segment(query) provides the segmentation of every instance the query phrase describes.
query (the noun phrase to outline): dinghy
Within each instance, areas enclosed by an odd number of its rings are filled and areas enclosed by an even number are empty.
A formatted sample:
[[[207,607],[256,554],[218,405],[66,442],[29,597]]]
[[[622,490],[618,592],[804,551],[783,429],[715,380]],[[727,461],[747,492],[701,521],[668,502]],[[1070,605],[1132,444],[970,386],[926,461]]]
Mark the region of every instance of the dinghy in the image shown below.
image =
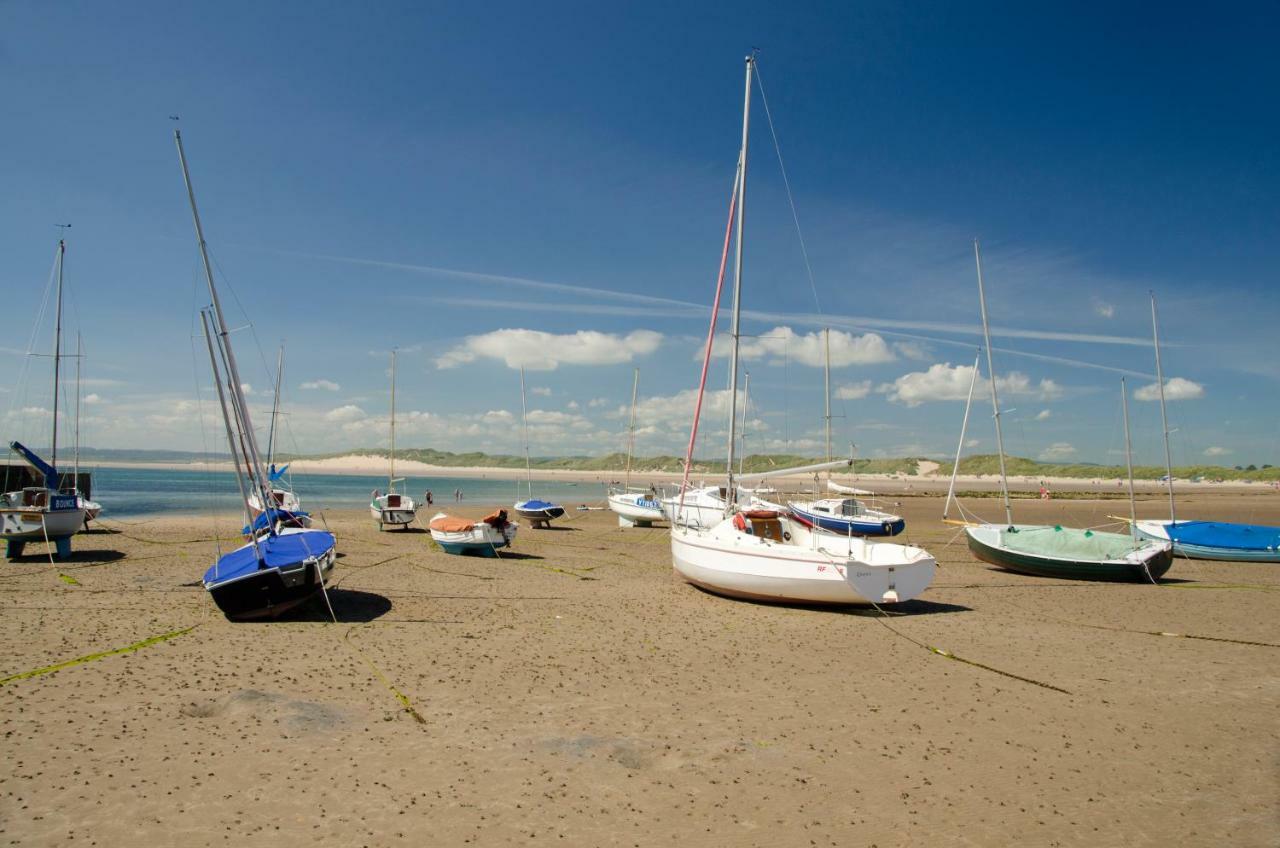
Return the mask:
[[[970,550],[977,558],[1007,570],[1040,577],[1089,580],[1155,582],[1169,569],[1172,561],[1171,545],[1138,540],[1130,535],[1049,525],[1018,525],[1014,523],[1008,487],[999,407],[990,338],[979,244],[976,239],[974,244],[981,312],[998,449],[1002,496],[1006,517],[1005,524],[963,522]],[[959,466],[959,449],[943,516],[954,496],[955,479]],[[976,360],[968,396],[970,404],[979,371]],[[967,402],[960,444],[962,450],[969,411]]]
[[[524,368],[520,367],[520,379],[522,406],[522,418],[526,459],[528,498],[513,505],[513,509],[522,517],[529,521],[532,529],[548,529],[551,521],[564,515],[565,510],[561,505],[534,498],[533,493],[530,449],[529,444],[527,406],[526,401]]]
[[[910,600],[924,591],[933,578],[937,563],[924,549],[813,530],[788,515],[773,509],[738,510],[734,471],[743,258],[743,231],[750,99],[755,56],[747,57],[743,135],[719,274],[681,486],[669,513],[673,518],[671,543],[674,572],[687,582],[714,593],[742,599],[809,604],[888,603]],[[686,521],[685,501],[693,495],[688,484],[720,304],[735,209],[737,230],[730,380],[727,483],[723,490],[703,489],[695,493],[702,498],[697,522]],[[850,459],[751,475],[754,480],[818,472],[853,464]],[[718,496],[722,507],[718,517],[708,508]]]
[[[1134,528],[1141,537],[1154,541],[1171,543],[1175,554],[1182,557],[1240,562],[1280,562],[1280,527],[1273,526],[1177,519],[1169,436],[1155,297],[1153,292],[1151,299],[1154,347],[1164,440],[1170,517],[1166,520],[1134,520]]]
[[[477,522],[441,513],[433,516],[428,526],[433,540],[448,554],[498,557],[497,549],[510,546],[513,542],[519,525],[509,521],[505,510],[500,510]]]
[[[905,520],[900,516],[867,507],[855,498],[832,498],[806,502],[788,502],[788,510],[795,519],[807,525],[841,535],[892,536],[902,532],[905,527]]]
[[[202,584],[220,610],[230,619],[239,620],[274,617],[305,602],[318,591],[325,592],[325,576],[333,569],[336,557],[336,538],[327,531],[280,526],[268,509],[263,532],[249,532],[247,544],[219,557],[203,576]],[[263,504],[271,503],[270,491],[230,337],[217,292],[180,135],[176,130],[175,139],[212,306],[201,310],[201,320],[238,487],[250,528],[250,488]]]

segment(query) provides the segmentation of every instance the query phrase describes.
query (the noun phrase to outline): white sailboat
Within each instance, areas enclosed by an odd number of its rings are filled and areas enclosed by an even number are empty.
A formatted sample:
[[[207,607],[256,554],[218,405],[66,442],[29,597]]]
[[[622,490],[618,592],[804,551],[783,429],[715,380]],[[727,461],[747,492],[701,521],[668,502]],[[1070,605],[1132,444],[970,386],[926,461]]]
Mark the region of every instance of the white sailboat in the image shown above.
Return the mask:
[[[271,501],[271,508],[276,514],[278,520],[282,520],[286,526],[311,527],[311,517],[302,508],[300,498],[290,485],[280,484],[283,477],[283,469],[279,472],[275,467],[275,450],[281,386],[284,363],[284,349],[281,345],[278,356],[273,405],[267,451],[267,484],[265,488]],[[259,518],[264,512],[261,495],[255,490],[249,494],[248,504],[254,524],[262,524]]]
[[[639,369],[634,372],[626,467],[623,487],[619,489],[611,489],[608,495],[608,507],[617,514],[619,526],[625,527],[642,526],[652,526],[653,521],[660,521],[665,518],[661,503],[652,489],[631,489],[630,478],[635,442],[635,429],[636,409]]]
[[[391,391],[389,479],[388,492],[384,494],[376,490],[373,492],[370,508],[371,515],[378,523],[380,531],[387,525],[406,527],[416,518],[418,506],[410,496],[396,492],[396,484],[404,479],[395,477],[395,392],[396,350],[391,352]]]
[[[70,555],[70,537],[84,527],[85,511],[74,492],[67,494],[61,492],[61,475],[57,469],[58,417],[60,378],[63,287],[63,268],[66,242],[59,240],[56,256],[57,284],[55,324],[51,458],[48,463],[17,441],[10,442],[10,448],[21,456],[44,477],[44,486],[29,486],[17,491],[7,492],[0,496],[0,539],[5,539],[8,558],[21,556],[26,543],[32,541],[53,542],[58,559]]]
[[[732,597],[779,602],[816,603],[898,602],[912,599],[928,588],[937,567],[934,558],[921,548],[814,531],[776,509],[737,511],[734,478],[734,460],[743,265],[743,232],[751,93],[755,57],[747,57],[742,142],[730,211],[731,225],[736,204],[736,254],[730,373],[729,435],[725,504],[719,520],[709,527],[674,521],[671,534],[673,568],[684,580],[712,592]],[[697,430],[731,233],[727,230],[716,295],[685,466],[685,478],[673,516],[681,517]],[[786,469],[758,475],[758,479],[825,470],[847,464],[826,462],[799,469]]]

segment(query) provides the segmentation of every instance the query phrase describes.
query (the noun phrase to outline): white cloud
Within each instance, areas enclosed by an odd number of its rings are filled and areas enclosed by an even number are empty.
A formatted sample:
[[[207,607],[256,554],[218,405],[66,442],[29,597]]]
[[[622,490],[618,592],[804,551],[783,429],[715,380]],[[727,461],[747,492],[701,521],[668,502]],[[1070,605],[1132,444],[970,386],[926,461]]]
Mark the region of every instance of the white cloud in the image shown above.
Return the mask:
[[[740,341],[739,354],[744,361],[770,358],[774,365],[789,361],[812,367],[823,367],[826,360],[826,344],[824,331],[817,331],[800,335],[788,326],[778,326],[758,336],[749,337],[743,336]],[[897,357],[885,339],[876,333],[868,333],[860,336],[840,330],[831,330],[830,335],[830,359],[833,367],[874,364],[894,361]],[[719,357],[728,356],[731,349],[729,335],[722,334],[716,337],[712,355]],[[701,359],[701,351],[695,356]]]
[[[1197,399],[1203,397],[1204,389],[1202,385],[1180,377],[1172,377],[1165,382],[1164,393],[1167,401]],[[1133,395],[1136,401],[1158,401],[1160,397],[1158,383],[1153,383],[1136,389]]]
[[[649,354],[656,350],[663,338],[662,334],[651,330],[637,330],[623,336],[595,331],[581,331],[569,334],[558,334],[526,329],[502,329],[485,334],[467,337],[463,343],[436,359],[437,368],[450,368],[482,358],[502,360],[510,368],[526,368],[530,370],[554,370],[561,365],[613,365],[632,361],[635,357]]]
[[[338,383],[325,379],[317,379],[317,380],[305,382],[299,385],[302,390],[323,390],[333,392],[339,391],[341,387]]]
[[[858,383],[842,385],[837,388],[835,395],[836,398],[842,400],[855,400],[865,398],[870,393],[872,384],[870,380],[866,380]]]
[[[567,409],[576,411],[580,409],[580,405],[575,401],[571,400],[566,406]]]
[[[975,438],[975,439],[967,439],[964,446],[967,448],[973,448],[978,446],[981,442],[980,440]]]
[[[1076,449],[1070,443],[1062,442],[1057,442],[1052,444],[1039,454],[1039,459],[1047,461],[1058,461],[1068,458],[1076,453]]]
[[[1096,314],[1103,318],[1110,319],[1114,317],[1115,313],[1115,305],[1099,300],[1101,299],[1094,298],[1093,303],[1094,310]]]
[[[1204,450],[1204,456],[1217,457],[1226,455],[1232,452],[1230,449],[1218,446],[1210,446]]]
[[[1047,409],[1042,409],[1035,417],[1035,421],[1044,421],[1049,419],[1052,414],[1051,410]]]
[[[365,418],[366,414],[360,407],[353,404],[348,404],[331,410],[324,414],[324,420],[333,423],[343,424],[358,421]]]
[[[889,400],[913,407],[925,402],[966,400],[975,370],[973,366],[956,365],[947,362],[932,364],[927,371],[906,373],[891,383],[880,384],[875,391],[888,395]],[[1034,388],[1028,375],[1014,371],[998,378],[996,383],[999,393],[1011,397],[1033,397],[1043,401],[1058,399],[1063,393],[1063,389],[1051,379],[1043,379]],[[974,389],[976,398],[989,391],[989,382],[980,378]]]
[[[892,344],[899,355],[907,359],[918,360],[924,360],[929,358],[930,352],[928,346],[922,343],[914,341],[899,341]]]
[[[240,387],[242,391],[245,395],[249,395],[253,394],[253,389],[250,383],[241,383]]]
[[[83,398],[85,405],[92,405],[106,402],[101,396],[96,393],[90,393]]]
[[[587,403],[588,407],[593,409],[607,406],[610,402],[607,398],[593,398]]]
[[[536,396],[541,396],[548,397],[552,394],[552,390],[548,387],[540,387],[533,387],[529,389],[529,394]]]

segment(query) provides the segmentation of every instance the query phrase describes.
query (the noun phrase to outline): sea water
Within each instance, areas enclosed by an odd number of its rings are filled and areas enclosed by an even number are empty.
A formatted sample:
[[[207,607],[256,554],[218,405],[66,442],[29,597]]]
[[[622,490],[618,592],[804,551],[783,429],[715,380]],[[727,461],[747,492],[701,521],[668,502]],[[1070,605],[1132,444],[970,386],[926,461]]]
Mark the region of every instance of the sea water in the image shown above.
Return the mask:
[[[104,507],[103,518],[163,514],[193,514],[242,510],[243,506],[233,472],[184,469],[98,467],[81,469],[92,472],[92,498]],[[508,506],[529,497],[529,483],[512,470],[496,469],[482,477],[430,477],[412,476],[397,482],[396,491],[417,499],[425,511],[425,492],[432,491],[435,510],[468,513],[470,508]],[[387,492],[387,476],[299,473],[285,475],[306,511],[314,513],[327,509],[367,508],[374,490]],[[533,497],[558,503],[571,511],[581,505],[604,506],[609,475],[602,473],[598,482],[532,481]],[[455,490],[461,493],[461,500],[455,500]]]

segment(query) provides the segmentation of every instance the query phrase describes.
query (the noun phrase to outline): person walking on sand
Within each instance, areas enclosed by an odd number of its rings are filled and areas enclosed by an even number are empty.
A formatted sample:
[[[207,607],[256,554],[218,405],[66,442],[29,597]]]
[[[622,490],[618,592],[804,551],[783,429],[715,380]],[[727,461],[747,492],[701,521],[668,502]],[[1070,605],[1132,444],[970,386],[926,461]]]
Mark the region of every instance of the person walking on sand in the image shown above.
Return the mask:
[[[425,500],[428,507],[431,507],[433,504],[433,495],[431,490],[427,490],[425,494]]]

